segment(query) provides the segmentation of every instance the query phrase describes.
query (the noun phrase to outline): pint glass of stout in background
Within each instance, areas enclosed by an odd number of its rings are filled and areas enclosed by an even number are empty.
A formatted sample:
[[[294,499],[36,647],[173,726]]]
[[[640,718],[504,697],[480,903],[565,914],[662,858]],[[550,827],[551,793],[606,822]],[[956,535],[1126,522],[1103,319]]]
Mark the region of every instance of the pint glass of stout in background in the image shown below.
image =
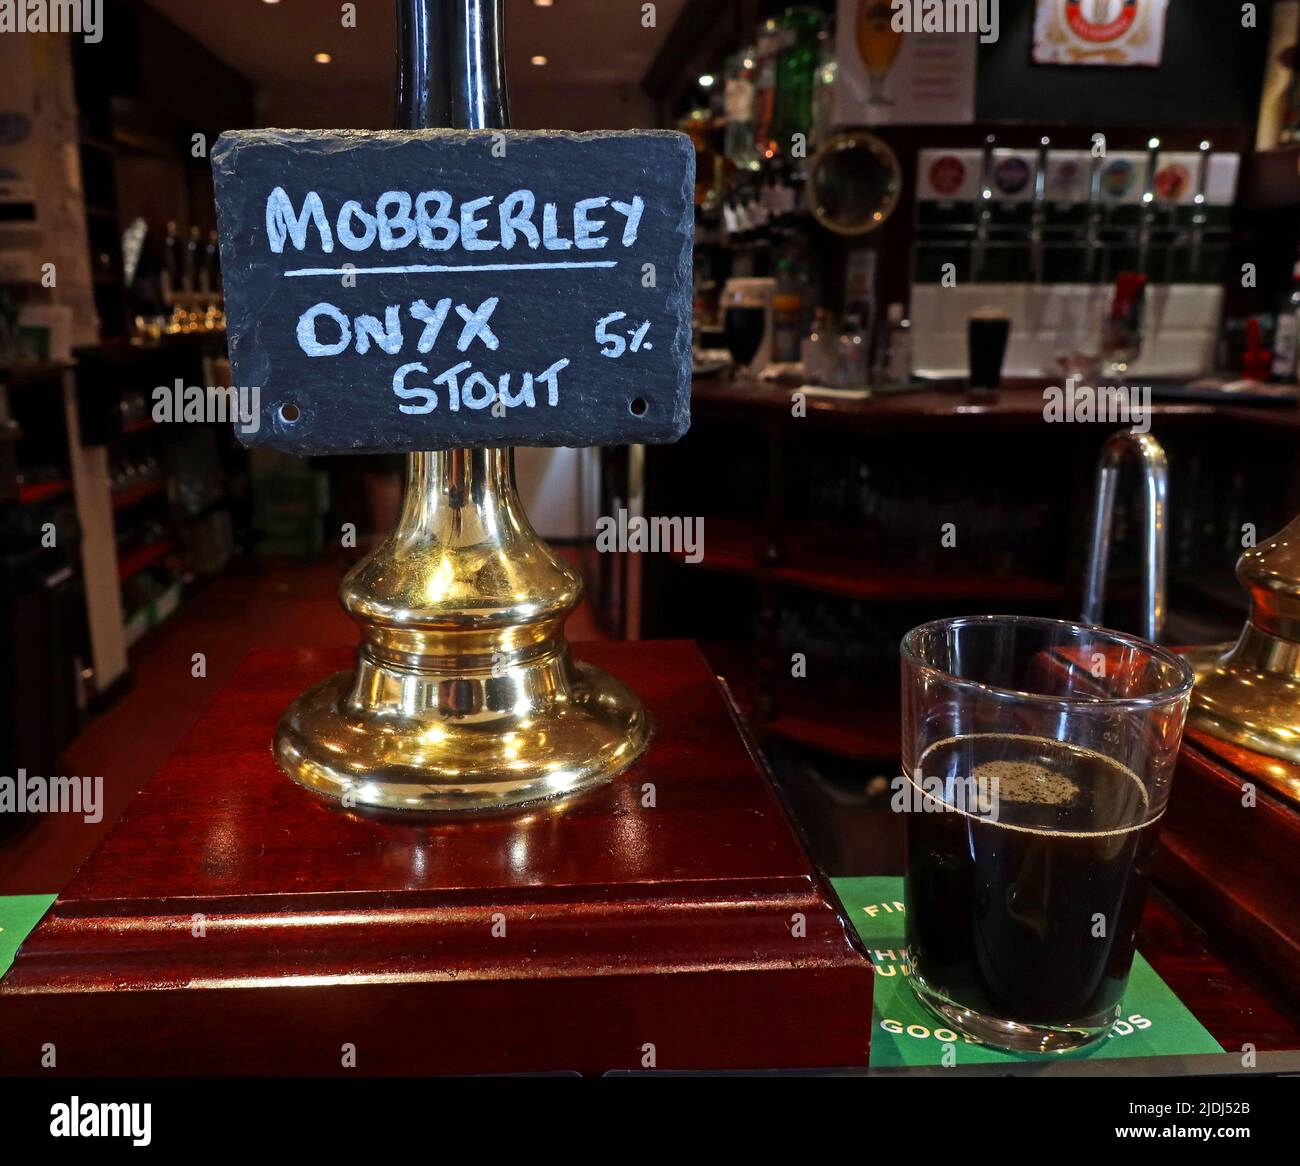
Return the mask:
[[[1120,1013],[1162,815],[1165,810],[1194,675],[1187,662],[1147,641],[1110,630],[1039,618],[977,615],[937,621],[915,628],[902,639],[902,760],[907,787],[905,907],[912,988],[921,1001],[950,1024],[990,1046],[1017,1051],[1066,1052],[1103,1039]]]
[[[998,388],[1002,382],[1002,371],[1009,339],[1011,322],[1006,312],[996,309],[979,309],[968,319],[968,333],[969,385],[972,390],[990,390]]]

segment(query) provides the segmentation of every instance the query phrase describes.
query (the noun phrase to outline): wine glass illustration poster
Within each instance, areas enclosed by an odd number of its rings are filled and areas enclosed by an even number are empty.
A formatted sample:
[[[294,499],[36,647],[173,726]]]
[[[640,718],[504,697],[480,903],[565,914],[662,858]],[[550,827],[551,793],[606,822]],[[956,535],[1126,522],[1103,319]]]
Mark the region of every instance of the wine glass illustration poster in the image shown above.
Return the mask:
[[[837,125],[940,124],[971,123],[974,119],[976,56],[980,28],[947,30],[926,21],[915,23],[912,9],[886,0],[839,0],[837,27],[837,77],[834,119]]]

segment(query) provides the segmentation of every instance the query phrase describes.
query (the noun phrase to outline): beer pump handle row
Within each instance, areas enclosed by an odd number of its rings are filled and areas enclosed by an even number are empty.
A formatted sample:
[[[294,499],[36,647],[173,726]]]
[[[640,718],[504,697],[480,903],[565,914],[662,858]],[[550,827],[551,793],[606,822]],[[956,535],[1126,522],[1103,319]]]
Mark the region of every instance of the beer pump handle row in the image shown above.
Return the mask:
[[[1048,224],[1047,208],[1054,198],[1048,183],[1052,146],[1051,137],[1043,135],[1038,144],[1029,227],[1032,283],[1046,283],[1044,250]],[[990,236],[993,230],[998,142],[995,134],[985,136],[982,153],[974,245],[972,251],[972,277],[977,281],[984,279]],[[1086,279],[1095,279],[1107,221],[1103,179],[1108,160],[1103,144],[1101,149],[1092,149],[1088,185],[1089,209],[1086,226]],[[1148,272],[1153,230],[1157,228],[1158,176],[1162,149],[1161,140],[1153,135],[1146,144],[1146,164],[1137,229],[1137,271]],[[1211,141],[1199,142],[1193,202],[1197,210],[1191,215],[1189,239],[1194,271],[1198,269],[1207,218],[1205,211],[1210,174]]]

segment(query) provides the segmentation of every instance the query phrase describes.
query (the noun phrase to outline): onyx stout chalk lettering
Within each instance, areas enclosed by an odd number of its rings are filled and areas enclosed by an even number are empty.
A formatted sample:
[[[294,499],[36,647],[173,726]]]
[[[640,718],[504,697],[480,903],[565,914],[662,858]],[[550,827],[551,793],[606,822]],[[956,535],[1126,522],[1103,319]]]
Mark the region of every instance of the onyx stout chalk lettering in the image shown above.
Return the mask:
[[[358,354],[367,354],[373,345],[389,355],[399,354],[405,343],[400,305],[386,305],[383,322],[375,314],[361,313],[353,319],[327,300],[308,307],[297,320],[296,341],[306,355],[316,358],[337,356],[352,345]],[[444,385],[448,407],[458,412],[462,404],[476,411],[498,403],[503,410],[521,406],[536,407],[535,384],[545,385],[547,406],[559,405],[558,374],[572,362],[564,356],[539,373],[523,372],[519,392],[511,393],[512,372],[489,375],[473,368],[469,360],[456,364],[433,378],[433,385]],[[500,341],[488,322],[501,299],[494,296],[484,300],[475,308],[457,303],[456,313],[464,323],[454,347],[463,354],[476,339],[492,353],[499,349]],[[426,363],[414,361],[402,364],[392,375],[391,386],[395,398],[419,401],[417,405],[401,404],[396,407],[406,415],[425,415],[437,408],[437,395],[432,387],[407,384],[411,373],[429,374]],[[432,309],[422,298],[408,306],[408,314],[420,325],[416,349],[421,354],[432,352],[453,304],[452,297],[442,297]],[[338,329],[338,337],[326,340],[321,337],[317,324],[326,318]],[[469,370],[463,383],[459,378]]]

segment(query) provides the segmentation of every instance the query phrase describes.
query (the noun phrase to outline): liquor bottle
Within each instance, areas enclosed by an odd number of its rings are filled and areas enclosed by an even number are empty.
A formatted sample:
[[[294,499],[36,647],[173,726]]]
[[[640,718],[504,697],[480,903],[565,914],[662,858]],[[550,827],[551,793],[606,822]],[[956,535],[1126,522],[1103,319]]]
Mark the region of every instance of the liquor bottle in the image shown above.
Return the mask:
[[[755,87],[756,49],[751,46],[734,55],[728,63],[724,94],[724,104],[726,124],[724,149],[727,158],[739,170],[759,170],[760,160],[755,148]]]
[[[1267,379],[1271,370],[1271,359],[1269,350],[1262,344],[1262,331],[1259,317],[1252,316],[1246,320],[1246,345],[1242,360],[1242,372],[1246,379],[1260,381]]]
[[[167,221],[164,241],[163,268],[160,278],[160,285],[164,302],[169,302],[172,295],[180,288],[180,270],[181,266],[179,241],[176,234],[177,224],[173,221]]]
[[[696,160],[695,205],[702,210],[711,210],[716,207],[720,193],[717,182],[716,152],[713,146],[712,117],[707,109],[697,108],[689,113],[679,124],[679,129],[689,136],[695,148]]]
[[[832,387],[857,390],[867,386],[867,337],[860,317],[853,312],[844,317],[838,337],[835,366],[832,378]]]
[[[190,228],[184,256],[181,281],[182,289],[187,292],[193,292],[198,290],[198,274],[200,261],[201,237],[199,226],[195,225]]]
[[[815,385],[826,384],[831,378],[834,366],[834,351],[832,346],[836,341],[827,309],[819,307],[815,311],[811,327],[801,344],[801,358],[804,368],[805,382]]]
[[[196,254],[196,273],[195,278],[196,290],[207,295],[212,291],[211,277],[210,244],[198,246]],[[197,228],[195,228],[196,242],[201,242],[197,237]]]
[[[819,36],[817,70],[813,90],[812,125],[810,145],[810,156],[828,139],[833,131],[833,112],[838,65],[837,63],[835,37],[828,29],[823,29]]]
[[[777,143],[773,140],[777,62],[781,40],[781,31],[776,20],[769,18],[761,27],[756,41],[754,115],[756,152],[762,158],[772,159],[779,152]]]
[[[1140,356],[1143,343],[1145,293],[1148,277],[1141,273],[1122,271],[1117,274],[1114,295],[1108,316],[1103,320],[1102,343],[1103,366],[1107,375],[1112,377],[1125,375]]]
[[[807,6],[789,8],[778,20],[780,46],[776,67],[776,83],[772,136],[781,154],[792,157],[792,144],[797,134],[803,135],[804,157],[813,124],[813,92],[820,59],[820,35],[824,30],[824,19],[820,11]]]
[[[1295,144],[1300,141],[1300,67],[1294,70],[1283,104],[1278,145]]]
[[[1274,339],[1271,372],[1272,380],[1290,383],[1297,381],[1297,344],[1300,340],[1300,253],[1292,271],[1292,289],[1279,305]]]
[[[219,239],[217,230],[211,230],[208,237],[208,241],[205,251],[205,271],[207,285],[206,289],[219,294],[222,290],[222,282],[219,255]]]
[[[773,360],[777,363],[795,363],[799,360],[802,335],[802,301],[793,259],[782,257],[776,261],[777,288],[773,298]]]
[[[873,363],[873,383],[877,385],[900,385],[910,383],[912,368],[912,345],[911,324],[905,315],[905,306],[900,303],[888,304],[886,319],[877,340]]]

